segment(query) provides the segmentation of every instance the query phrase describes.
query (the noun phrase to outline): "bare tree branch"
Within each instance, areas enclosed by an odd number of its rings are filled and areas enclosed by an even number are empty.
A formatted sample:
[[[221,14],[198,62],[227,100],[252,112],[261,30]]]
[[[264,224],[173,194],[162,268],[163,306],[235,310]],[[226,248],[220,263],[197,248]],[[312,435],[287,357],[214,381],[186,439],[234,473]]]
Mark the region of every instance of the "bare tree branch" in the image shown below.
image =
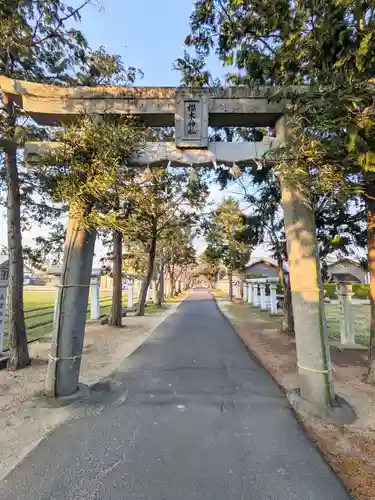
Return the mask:
[[[35,46],[45,42],[46,41],[58,35],[58,32],[63,23],[73,17],[77,14],[87,5],[93,1],[91,0],[85,0],[83,3],[67,15],[59,20],[59,21],[54,31],[50,33],[44,37],[40,39],[35,41],[31,46]],[[33,36],[37,35],[36,34],[34,29],[34,33]]]

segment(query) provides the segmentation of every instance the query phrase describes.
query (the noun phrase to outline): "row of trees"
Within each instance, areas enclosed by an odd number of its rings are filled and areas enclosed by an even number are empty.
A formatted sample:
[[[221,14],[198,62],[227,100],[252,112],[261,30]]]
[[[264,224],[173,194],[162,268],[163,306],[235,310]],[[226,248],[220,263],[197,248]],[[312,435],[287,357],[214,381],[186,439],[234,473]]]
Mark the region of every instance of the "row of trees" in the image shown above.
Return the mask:
[[[238,202],[234,198],[227,198],[214,210],[203,224],[207,245],[203,255],[203,261],[207,267],[206,273],[212,278],[212,273],[214,273],[215,279],[220,270],[220,266],[225,266],[228,275],[230,300],[233,300],[233,272],[243,270],[249,260],[254,242],[254,235],[252,225],[247,224],[247,218],[241,210]]]
[[[95,116],[83,116],[74,123],[64,127],[53,135],[62,144],[39,161],[33,168],[29,167],[29,175],[37,178],[45,200],[58,206],[61,211],[69,207],[68,224],[64,247],[65,279],[74,283],[81,282],[84,269],[92,266],[93,248],[98,230],[104,238],[112,240],[111,258],[113,262],[112,275],[114,280],[111,325],[121,326],[122,316],[122,294],[123,248],[132,249],[135,271],[144,277],[138,303],[138,315],[144,315],[148,288],[152,279],[158,274],[160,305],[164,298],[162,279],[167,269],[172,283],[172,293],[176,291],[175,284],[179,277],[195,260],[195,252],[191,242],[192,228],[199,218],[194,210],[204,205],[208,187],[199,171],[192,179],[188,169],[153,168],[142,171],[128,166],[130,156],[141,151],[148,132],[136,122],[127,118],[107,115],[99,119]],[[69,304],[78,304],[83,295],[79,290],[64,290],[59,295],[58,310],[69,310]],[[60,315],[61,329],[74,327]],[[27,355],[26,337],[21,351]],[[87,300],[77,309],[84,310],[87,306]],[[55,239],[55,231],[50,235]],[[40,248],[36,254],[40,258]],[[31,248],[28,255],[33,256]],[[125,257],[130,257],[128,250]]]
[[[1,180],[6,186],[8,231],[9,279],[9,342],[10,350],[9,369],[20,369],[30,363],[23,307],[23,261],[25,255],[35,266],[49,262],[60,263],[63,254],[66,262],[80,262],[82,266],[68,265],[66,280],[76,283],[92,263],[92,252],[97,234],[112,245],[114,288],[113,293],[112,324],[121,325],[123,248],[135,254],[144,253],[144,267],[138,263],[139,273],[146,275],[141,291],[138,314],[144,314],[147,289],[156,269],[158,273],[160,303],[163,297],[161,290],[163,271],[167,270],[174,283],[195,259],[191,236],[197,217],[192,208],[199,208],[205,199],[207,188],[200,173],[190,180],[188,170],[152,169],[139,176],[137,171],[127,166],[131,154],[142,150],[144,142],[160,135],[161,130],[147,130],[138,123],[123,117],[106,117],[83,116],[75,123],[54,131],[38,126],[29,119],[17,105],[2,94],[0,132],[4,150]],[[141,72],[133,67],[126,68],[120,56],[107,54],[104,48],[91,50],[77,24],[91,1],[85,0],[75,8],[61,0],[6,2],[0,8],[0,21],[3,35],[0,44],[0,73],[9,77],[32,81],[73,85],[87,85],[132,84]],[[64,147],[47,156],[34,168],[25,168],[22,147],[25,140],[60,140]],[[22,230],[29,228],[33,221],[50,226],[49,235],[37,237],[35,248],[22,247]],[[80,291],[67,288],[61,291],[58,304],[60,311],[74,303],[86,307]],[[57,328],[68,329],[74,326],[60,315]],[[69,219],[66,235],[64,218]]]
[[[196,0],[191,20],[191,33],[186,40],[186,47],[195,49],[196,57],[189,52],[175,64],[184,73],[184,82],[208,86],[214,81],[205,67],[205,58],[214,51],[229,70],[227,80],[230,84],[255,86],[264,85],[279,88],[277,98],[287,97],[291,103],[287,118],[288,134],[293,137],[288,150],[280,150],[276,159],[276,167],[269,173],[265,170],[260,176],[259,192],[249,200],[255,205],[254,216],[268,236],[268,241],[277,257],[287,258],[279,207],[280,197],[278,182],[280,176],[288,181],[304,187],[304,193],[315,208],[320,255],[323,260],[333,250],[346,252],[348,248],[367,246],[370,277],[371,322],[368,382],[375,383],[375,172],[375,128],[373,98],[373,81],[375,66],[375,2],[320,0],[294,2],[287,0],[249,2],[245,0]],[[295,91],[295,85],[303,86],[303,90]]]
[[[81,12],[90,2],[86,0],[75,8],[59,0],[45,0],[31,1],[24,0],[19,2],[3,2],[0,8],[0,19],[2,34],[0,45],[0,73],[9,77],[44,82],[55,82],[64,83],[77,80],[76,68],[81,68],[81,74],[90,75],[91,60],[89,47],[82,33],[71,25],[80,20]],[[1,100],[1,133],[4,150],[2,175],[7,187],[7,207],[9,274],[9,296],[8,300],[9,318],[9,338],[10,352],[9,369],[15,369],[29,364],[23,307],[23,257],[21,231],[21,224],[23,220],[21,209],[21,198],[26,192],[30,201],[31,184],[36,181],[25,177],[20,170],[22,166],[22,158],[18,157],[19,148],[26,139],[36,136],[40,137],[43,133],[30,123],[19,107],[2,95]],[[50,210],[43,202],[38,206],[34,206],[32,213],[36,218],[44,217]]]

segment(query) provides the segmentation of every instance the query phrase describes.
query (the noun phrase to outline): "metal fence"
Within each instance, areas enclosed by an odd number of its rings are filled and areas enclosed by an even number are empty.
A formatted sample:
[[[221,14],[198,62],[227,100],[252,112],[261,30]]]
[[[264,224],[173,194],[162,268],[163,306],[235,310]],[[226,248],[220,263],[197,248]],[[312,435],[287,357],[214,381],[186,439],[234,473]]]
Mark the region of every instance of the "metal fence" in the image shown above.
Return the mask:
[[[54,305],[49,306],[43,306],[25,310],[25,319],[28,342],[33,342],[45,337],[50,337],[53,329],[54,311]],[[105,296],[100,298],[100,305],[101,315],[105,315],[109,313],[112,303],[112,296]],[[4,351],[8,350],[8,319],[6,314],[5,322]],[[88,304],[87,317],[90,318],[90,303]]]

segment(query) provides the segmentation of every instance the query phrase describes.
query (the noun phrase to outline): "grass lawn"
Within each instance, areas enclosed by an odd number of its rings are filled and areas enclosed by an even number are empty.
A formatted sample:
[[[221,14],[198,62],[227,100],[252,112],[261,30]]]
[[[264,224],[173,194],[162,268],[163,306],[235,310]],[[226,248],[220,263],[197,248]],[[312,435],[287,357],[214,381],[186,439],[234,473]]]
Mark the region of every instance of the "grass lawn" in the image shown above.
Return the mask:
[[[214,289],[210,290],[216,297],[221,298],[226,298],[228,297],[228,293],[224,292],[223,290],[217,289]]]
[[[358,303],[352,305],[352,311],[353,325],[356,336],[356,341],[361,344],[367,346],[369,342],[370,316],[370,304],[356,304]],[[328,333],[330,339],[340,340],[340,310],[338,304],[325,304]],[[227,297],[226,293],[220,290],[214,289],[213,292],[216,297]]]
[[[181,302],[182,298],[187,294],[184,292],[181,293],[181,294],[174,296],[176,297],[171,298],[167,298],[165,301],[165,303],[176,303]]]
[[[28,341],[32,341],[46,336],[50,338],[53,325],[53,313],[55,298],[55,290],[38,291],[24,290],[24,307]],[[111,307],[111,297],[112,295],[110,291],[101,291],[100,295],[101,313],[104,315],[109,314]],[[6,317],[5,324],[4,351],[8,348],[7,337],[7,319]],[[90,318],[90,299],[87,313],[87,317]],[[127,297],[124,293],[124,298],[123,305],[126,306],[127,302]]]
[[[160,306],[153,304],[148,304],[146,309],[146,313],[149,314],[157,313],[162,311],[166,309],[167,307]]]
[[[370,315],[370,305],[366,304],[356,304],[351,307],[353,321],[353,325],[356,336],[356,341],[364,345],[367,345],[369,341]],[[325,304],[328,332],[330,338],[335,339],[340,339],[340,310],[338,304]]]
[[[29,290],[24,290],[24,303],[25,317],[27,332],[27,337],[29,342],[44,337],[50,338],[53,326],[53,314],[55,298],[55,290],[39,290],[35,291]],[[100,309],[101,315],[107,315],[110,313],[112,300],[112,291],[100,291]],[[151,304],[148,304],[146,311],[147,315],[160,312],[165,308]],[[8,349],[7,332],[7,316],[5,322],[4,350]],[[126,307],[127,303],[127,293],[123,292],[123,306]],[[90,319],[90,297],[87,314],[87,319]]]
[[[24,297],[25,316],[28,338],[29,342],[45,336],[50,336],[53,324],[53,312],[55,297],[55,291],[51,290],[45,291],[39,291],[24,290]],[[357,342],[367,345],[369,340],[370,312],[370,306],[367,304],[354,304],[352,308],[353,321]],[[329,337],[333,339],[340,339],[340,312],[338,304],[325,304]],[[106,315],[110,313],[112,292],[108,291],[101,291],[100,296],[101,310],[101,314]],[[164,308],[149,303],[146,310],[147,314],[161,312]],[[7,319],[5,325],[5,330],[4,349],[7,349]],[[223,292],[215,290],[215,295],[220,297],[228,295]],[[126,306],[127,302],[127,293],[123,294],[123,305]],[[167,302],[179,302],[181,298],[168,299]],[[90,318],[90,299],[87,313],[87,317]]]

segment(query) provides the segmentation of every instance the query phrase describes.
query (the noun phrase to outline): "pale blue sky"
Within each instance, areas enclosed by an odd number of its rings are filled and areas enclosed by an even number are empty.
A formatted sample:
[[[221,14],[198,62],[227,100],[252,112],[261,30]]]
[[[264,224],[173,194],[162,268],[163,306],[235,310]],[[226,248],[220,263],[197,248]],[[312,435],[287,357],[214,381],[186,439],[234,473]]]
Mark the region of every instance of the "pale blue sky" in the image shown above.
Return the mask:
[[[183,56],[185,37],[190,33],[189,18],[194,4],[194,0],[94,0],[93,5],[86,8],[82,13],[82,30],[91,45],[96,48],[100,45],[104,45],[108,52],[121,54],[125,63],[143,70],[145,77],[140,83],[147,86],[177,86],[180,82],[180,77],[177,71],[172,70],[173,62],[179,57]],[[222,77],[225,73],[217,59],[213,56],[208,64],[214,76]]]
[[[106,48],[107,52],[121,55],[126,66],[133,66],[140,69],[144,72],[144,78],[136,83],[147,86],[178,86],[180,82],[180,73],[172,69],[173,63],[178,57],[183,57],[184,47],[184,39],[189,33],[189,17],[193,8],[194,0],[93,0],[93,4],[85,8],[82,12],[82,20],[79,27],[85,35],[91,47],[95,49],[102,45]],[[227,70],[221,67],[219,60],[214,56],[209,59],[208,66],[213,76],[223,78]],[[32,244],[34,238],[44,230],[33,226],[33,230],[23,234],[25,244]],[[6,231],[4,215],[0,213],[0,245],[6,245]],[[228,191],[220,192],[217,186],[212,186],[211,199],[218,200],[228,194]],[[74,0],[73,5],[79,5],[83,0]]]

